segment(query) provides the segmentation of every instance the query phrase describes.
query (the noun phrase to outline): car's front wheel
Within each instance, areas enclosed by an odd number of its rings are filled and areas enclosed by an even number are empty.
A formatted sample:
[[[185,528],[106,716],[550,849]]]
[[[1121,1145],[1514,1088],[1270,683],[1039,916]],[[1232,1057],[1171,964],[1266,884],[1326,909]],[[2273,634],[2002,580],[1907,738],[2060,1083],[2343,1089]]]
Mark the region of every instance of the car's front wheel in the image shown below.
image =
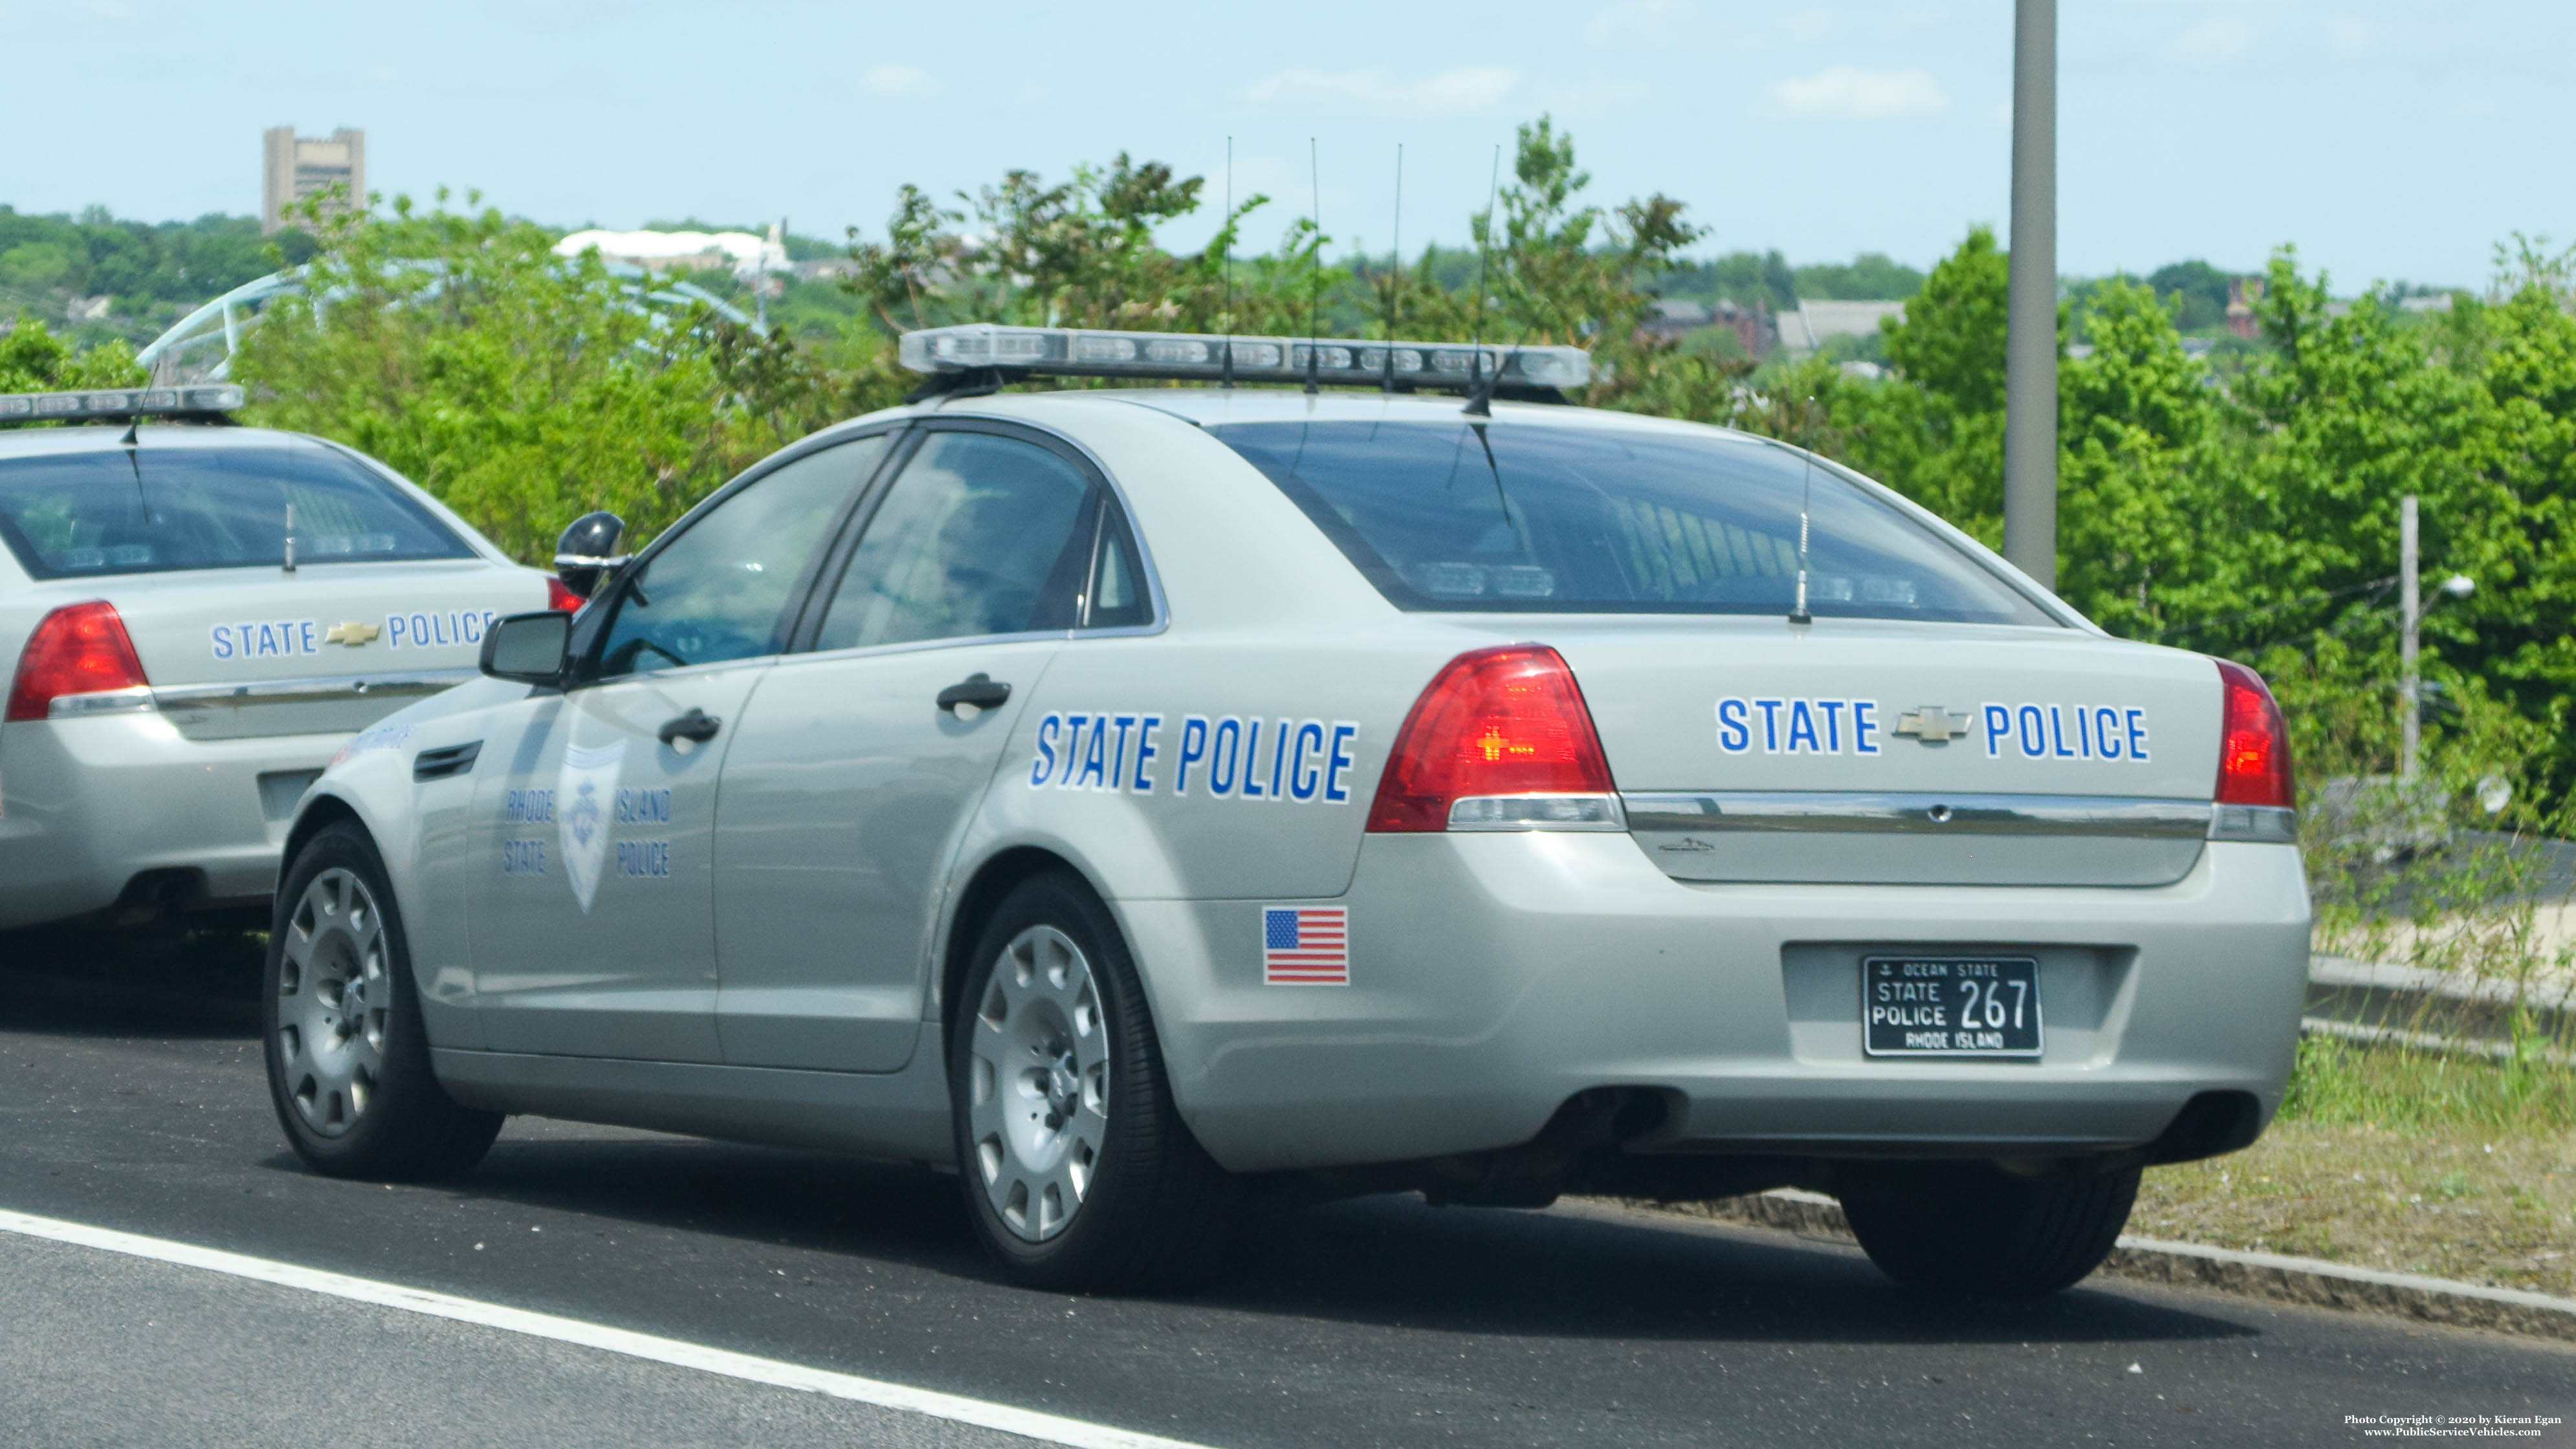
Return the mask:
[[[374,845],[354,822],[325,827],[300,850],[284,877],[271,930],[263,996],[263,1038],[273,1105],[294,1150],[315,1169],[334,1176],[406,1180],[430,1179],[460,1173],[481,1159],[500,1130],[502,1115],[464,1108],[448,1097],[432,1071],[399,911]]]
[[[1218,1265],[1232,1228],[1230,1184],[1177,1116],[1137,972],[1109,913],[1083,883],[1069,875],[1048,873],[1016,886],[984,925],[950,1018],[949,1064],[957,1154],[967,1207],[981,1240],[1012,1276],[1031,1285],[1077,1291],[1164,1286],[1198,1277]]]
[[[2036,1175],[2017,1175],[1983,1162],[1891,1163],[1847,1170],[1839,1191],[1847,1219],[1862,1248],[1885,1273],[1908,1287],[1958,1296],[2005,1299],[2036,1297],[2059,1291],[2089,1275],[2108,1256],[2129,1216],[2140,1182],[2139,1170],[2091,1171],[2078,1167]]]

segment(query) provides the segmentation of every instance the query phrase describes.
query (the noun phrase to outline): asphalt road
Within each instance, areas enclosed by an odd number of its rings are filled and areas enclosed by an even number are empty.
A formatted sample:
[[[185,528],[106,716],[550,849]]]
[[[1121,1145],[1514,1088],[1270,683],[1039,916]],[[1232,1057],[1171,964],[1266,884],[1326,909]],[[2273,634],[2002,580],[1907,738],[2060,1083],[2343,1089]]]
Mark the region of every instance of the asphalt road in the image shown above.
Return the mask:
[[[1851,1248],[1609,1210],[1434,1210],[1411,1198],[1344,1204],[1285,1219],[1223,1288],[1184,1298],[1111,1300],[1026,1292],[996,1281],[965,1232],[953,1180],[928,1172],[553,1121],[516,1118],[478,1171],[438,1188],[353,1184],[313,1176],[287,1152],[265,1098],[256,1041],[238,1018],[238,962],[203,964],[203,988],[161,993],[154,1008],[31,999],[9,966],[77,974],[83,962],[0,937],[0,1208],[139,1233],[1212,1445],[2343,1444],[2360,1440],[2347,1414],[2576,1414],[2576,1353],[2544,1344],[2108,1282],[2020,1308],[1930,1302],[1899,1293]],[[276,1440],[325,1424],[370,1443],[1003,1443],[984,1430],[113,1254],[0,1235],[0,1438],[30,1443]]]

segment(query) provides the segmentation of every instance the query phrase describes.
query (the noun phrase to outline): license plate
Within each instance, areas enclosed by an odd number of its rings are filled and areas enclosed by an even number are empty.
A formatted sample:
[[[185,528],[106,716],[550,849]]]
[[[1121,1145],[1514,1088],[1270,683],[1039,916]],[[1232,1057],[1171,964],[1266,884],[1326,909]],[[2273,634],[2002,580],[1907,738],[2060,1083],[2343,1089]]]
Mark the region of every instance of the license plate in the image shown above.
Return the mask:
[[[2035,1058],[2041,1054],[2041,1002],[2034,958],[1884,956],[1865,958],[1861,971],[1866,1054],[1870,1056]]]

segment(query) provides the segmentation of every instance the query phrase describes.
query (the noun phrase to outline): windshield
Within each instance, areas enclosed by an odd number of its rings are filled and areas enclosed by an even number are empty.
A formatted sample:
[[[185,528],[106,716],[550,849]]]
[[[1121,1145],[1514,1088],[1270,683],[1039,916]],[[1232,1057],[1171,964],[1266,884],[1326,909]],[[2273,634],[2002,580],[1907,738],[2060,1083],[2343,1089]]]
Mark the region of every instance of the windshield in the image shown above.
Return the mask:
[[[283,564],[288,508],[293,508],[296,559],[300,565],[473,557],[462,540],[389,482],[337,452],[313,447],[170,448],[146,445],[141,448],[0,460],[0,536],[30,574],[39,579]]]
[[[1815,616],[2049,625],[2059,622],[1979,562],[1851,481],[1787,448],[1748,438],[1461,420],[1455,422],[1331,420],[1221,424],[1209,429],[1275,482],[1392,602],[1405,609],[1446,611],[1786,614],[1794,604],[1803,508],[1807,516],[1808,606]]]

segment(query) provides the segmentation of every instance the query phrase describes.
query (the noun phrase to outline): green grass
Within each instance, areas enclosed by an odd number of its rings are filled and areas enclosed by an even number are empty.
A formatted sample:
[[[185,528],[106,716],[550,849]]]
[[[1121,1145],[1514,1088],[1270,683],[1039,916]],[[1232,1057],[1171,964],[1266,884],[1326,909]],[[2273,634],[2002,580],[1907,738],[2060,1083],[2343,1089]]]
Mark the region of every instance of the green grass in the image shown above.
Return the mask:
[[[2281,1117],[2326,1126],[2361,1126],[2406,1131],[2476,1130],[2523,1133],[2563,1132],[2576,1127],[2576,1069],[2550,1063],[2542,1053],[2549,1043],[2528,1031],[2518,1034],[2516,1059],[2506,1061],[2474,1056],[2424,1052],[2396,1046],[2365,1045],[2319,1036],[2302,1038]]]

